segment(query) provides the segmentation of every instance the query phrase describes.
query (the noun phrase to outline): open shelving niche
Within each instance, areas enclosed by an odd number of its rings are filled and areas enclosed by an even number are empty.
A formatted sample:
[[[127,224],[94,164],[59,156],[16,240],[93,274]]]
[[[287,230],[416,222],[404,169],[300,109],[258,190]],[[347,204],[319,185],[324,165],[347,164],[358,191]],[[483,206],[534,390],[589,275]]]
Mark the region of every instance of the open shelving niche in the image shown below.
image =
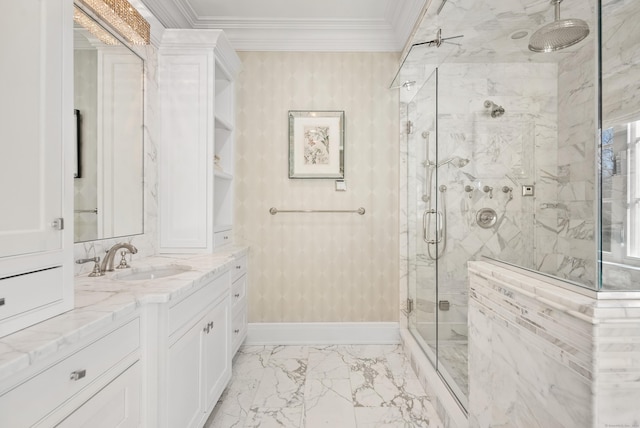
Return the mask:
[[[234,109],[234,88],[233,79],[220,63],[216,60],[215,69],[215,119],[214,154],[220,158],[214,168],[214,204],[213,221],[214,233],[232,230],[233,216],[233,188],[234,166],[234,130],[235,126]]]

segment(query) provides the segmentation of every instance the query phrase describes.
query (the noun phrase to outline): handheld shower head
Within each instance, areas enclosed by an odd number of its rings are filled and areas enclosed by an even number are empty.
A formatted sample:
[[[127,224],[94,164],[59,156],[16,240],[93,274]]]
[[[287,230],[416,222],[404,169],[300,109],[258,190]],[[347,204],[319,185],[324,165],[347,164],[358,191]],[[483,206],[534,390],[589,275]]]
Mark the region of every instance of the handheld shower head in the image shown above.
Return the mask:
[[[448,164],[450,164],[457,168],[462,168],[467,165],[470,161],[470,160],[466,158],[462,158],[458,156],[454,156],[454,157],[449,158],[437,164],[438,168]]]

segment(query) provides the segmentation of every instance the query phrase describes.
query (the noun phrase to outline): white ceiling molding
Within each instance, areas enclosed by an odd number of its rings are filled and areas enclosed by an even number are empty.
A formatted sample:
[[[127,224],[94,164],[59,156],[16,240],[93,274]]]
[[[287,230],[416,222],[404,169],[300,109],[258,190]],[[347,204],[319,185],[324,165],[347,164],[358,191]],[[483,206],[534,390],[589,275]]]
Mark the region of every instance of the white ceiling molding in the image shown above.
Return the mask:
[[[196,13],[189,0],[141,0],[165,28],[192,28],[223,29],[234,49],[242,51],[335,51],[396,52],[401,51],[410,35],[423,8],[426,0],[389,0],[383,17],[359,19],[339,18],[259,18],[246,16],[200,16]]]
[[[386,21],[343,20],[273,19],[234,19],[216,19],[207,24],[199,23],[193,28],[218,28],[224,30],[235,49],[242,51],[399,51],[394,30]]]

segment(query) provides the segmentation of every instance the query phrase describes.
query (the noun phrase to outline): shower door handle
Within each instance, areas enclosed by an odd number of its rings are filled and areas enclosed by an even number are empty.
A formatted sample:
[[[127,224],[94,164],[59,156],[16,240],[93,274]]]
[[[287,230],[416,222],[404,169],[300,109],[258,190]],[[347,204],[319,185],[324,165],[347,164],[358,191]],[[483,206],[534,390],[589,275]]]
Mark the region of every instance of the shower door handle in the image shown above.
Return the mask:
[[[442,212],[432,209],[430,210],[425,210],[423,214],[423,239],[426,243],[431,244],[439,244],[442,240],[442,232],[441,227],[436,230],[436,240],[430,239],[429,232],[429,226],[431,215],[436,214],[437,216],[437,224],[442,225],[443,217]]]

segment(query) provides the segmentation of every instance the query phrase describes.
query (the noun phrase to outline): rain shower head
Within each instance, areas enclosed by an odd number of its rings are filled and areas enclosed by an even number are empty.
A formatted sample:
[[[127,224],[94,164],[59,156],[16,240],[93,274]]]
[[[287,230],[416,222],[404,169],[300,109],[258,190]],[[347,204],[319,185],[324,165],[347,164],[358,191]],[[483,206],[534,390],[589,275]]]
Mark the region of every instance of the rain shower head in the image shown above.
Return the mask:
[[[540,28],[531,36],[528,48],[534,52],[551,52],[563,49],[578,43],[587,37],[589,33],[589,28],[587,23],[580,19],[560,19],[560,4],[563,0],[551,0],[551,4],[555,6],[555,17],[554,21]]]

